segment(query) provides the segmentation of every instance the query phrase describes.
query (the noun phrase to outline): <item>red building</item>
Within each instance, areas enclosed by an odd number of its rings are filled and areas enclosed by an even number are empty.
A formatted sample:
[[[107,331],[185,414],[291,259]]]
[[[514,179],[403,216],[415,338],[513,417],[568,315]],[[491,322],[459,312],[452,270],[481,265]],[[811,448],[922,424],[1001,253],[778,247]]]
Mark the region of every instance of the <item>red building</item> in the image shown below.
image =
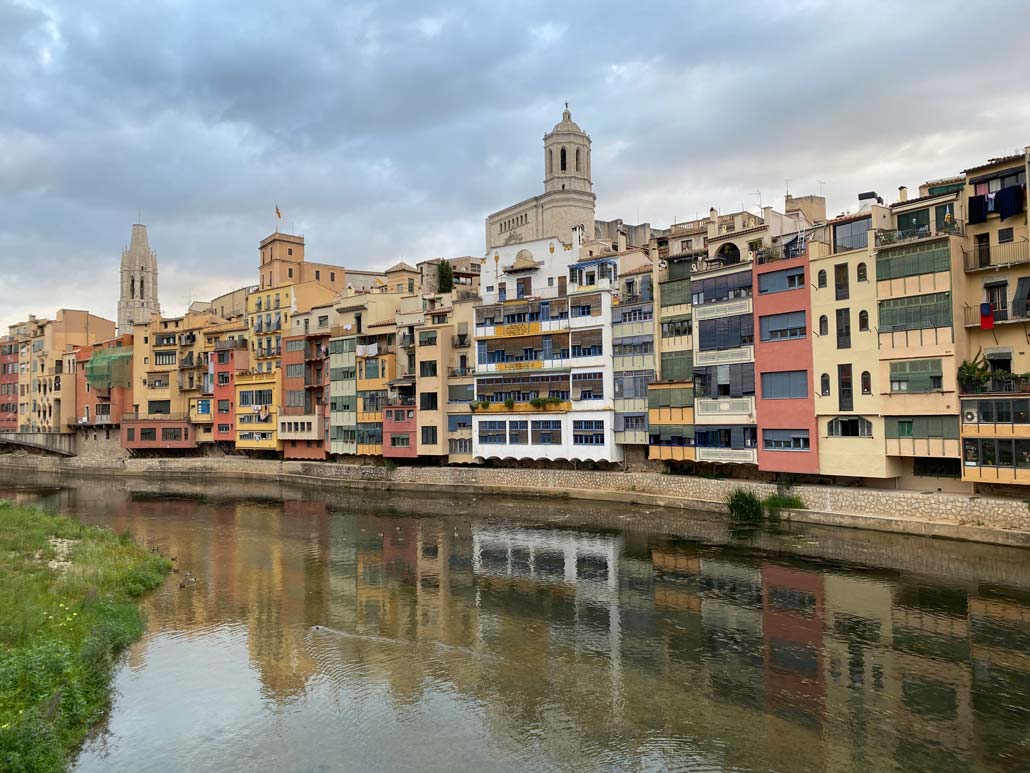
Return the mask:
[[[385,404],[383,418],[383,457],[388,458],[416,458],[418,454],[418,436],[417,409],[414,390],[414,378],[408,376],[391,383],[390,393]]]
[[[111,429],[119,426],[123,415],[133,409],[133,335],[127,334],[89,346],[81,346],[76,351],[76,400],[75,413],[77,426],[81,428],[98,428]]]
[[[167,417],[153,416],[142,420],[135,418],[136,414],[123,415],[121,430],[121,447],[135,451],[156,450],[189,450],[198,448],[196,433],[188,417]]]
[[[0,430],[9,431],[18,431],[18,374],[19,344],[11,337],[0,337]]]
[[[328,359],[329,329],[325,327],[318,330],[284,338],[282,366],[282,404],[279,414],[279,438],[283,444],[283,458],[288,459],[326,459],[328,452],[328,413],[329,367]]]
[[[814,402],[815,388],[811,339],[813,327],[809,286],[811,281],[807,250],[795,241],[784,246],[777,257],[760,258],[753,265],[753,306],[756,332],[755,341],[755,384],[757,421],[760,432],[758,448],[758,465],[760,470],[777,472],[817,474],[819,470],[818,433]]]
[[[214,383],[213,387],[214,415],[212,438],[215,442],[234,443],[236,410],[235,401],[235,381],[236,373],[249,369],[249,354],[246,338],[240,337],[216,342],[214,346],[213,359]]]

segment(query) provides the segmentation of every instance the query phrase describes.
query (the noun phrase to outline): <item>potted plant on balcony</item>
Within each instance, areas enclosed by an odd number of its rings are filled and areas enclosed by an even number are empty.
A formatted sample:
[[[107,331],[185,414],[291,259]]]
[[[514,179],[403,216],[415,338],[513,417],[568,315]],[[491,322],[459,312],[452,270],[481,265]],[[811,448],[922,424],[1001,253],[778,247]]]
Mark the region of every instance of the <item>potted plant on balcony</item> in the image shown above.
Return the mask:
[[[539,410],[545,407],[547,402],[546,398],[535,397],[537,398],[532,398],[529,402],[531,406],[535,409]]]
[[[991,374],[985,357],[980,349],[972,360],[963,361],[959,366],[957,375],[959,383],[963,391],[974,393],[981,391],[983,386],[990,380]]]
[[[504,406],[506,410],[512,410],[515,406],[515,401],[510,398],[504,400]]]

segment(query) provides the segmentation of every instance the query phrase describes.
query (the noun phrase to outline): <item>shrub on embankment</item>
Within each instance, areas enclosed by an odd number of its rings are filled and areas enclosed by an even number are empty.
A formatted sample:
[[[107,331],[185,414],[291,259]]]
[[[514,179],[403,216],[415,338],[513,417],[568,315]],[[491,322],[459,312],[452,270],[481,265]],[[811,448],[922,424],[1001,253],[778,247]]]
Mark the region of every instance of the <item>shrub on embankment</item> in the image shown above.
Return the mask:
[[[735,519],[741,521],[760,521],[765,513],[774,518],[778,517],[781,509],[805,509],[805,503],[799,496],[786,492],[777,493],[761,499],[753,492],[738,488],[733,490],[726,500],[727,507],[731,516]]]
[[[117,654],[142,634],[145,621],[134,599],[160,584],[171,567],[169,561],[136,545],[128,536],[0,500],[0,770],[65,770],[90,727],[102,717],[109,704],[111,678]]]

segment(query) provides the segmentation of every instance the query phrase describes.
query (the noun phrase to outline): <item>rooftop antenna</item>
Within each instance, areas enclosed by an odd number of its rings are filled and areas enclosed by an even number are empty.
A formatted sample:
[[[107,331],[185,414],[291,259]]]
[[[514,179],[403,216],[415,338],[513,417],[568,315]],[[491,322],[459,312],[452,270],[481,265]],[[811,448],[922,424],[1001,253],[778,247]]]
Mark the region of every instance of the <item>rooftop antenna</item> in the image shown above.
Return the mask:
[[[789,184],[791,180],[791,178],[785,178],[786,188],[786,194],[784,195],[788,196],[790,195],[789,190]]]
[[[825,185],[825,181],[817,180],[817,181],[819,185],[819,195],[822,196],[823,194],[823,185]]]
[[[754,195],[757,196],[758,200],[758,207],[761,211],[762,207],[762,197],[760,189],[759,191],[754,192],[750,195]]]
[[[142,220],[141,209],[138,209],[138,216],[137,223],[142,224]]]

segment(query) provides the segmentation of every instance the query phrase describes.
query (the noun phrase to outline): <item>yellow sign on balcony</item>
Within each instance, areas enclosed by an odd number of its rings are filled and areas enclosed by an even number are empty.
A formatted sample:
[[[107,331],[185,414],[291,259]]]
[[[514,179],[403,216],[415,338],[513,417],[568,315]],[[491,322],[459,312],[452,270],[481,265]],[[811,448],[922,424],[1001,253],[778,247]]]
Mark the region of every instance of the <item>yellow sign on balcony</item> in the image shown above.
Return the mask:
[[[543,361],[539,360],[534,360],[530,361],[518,361],[498,363],[496,368],[500,371],[509,370],[536,369],[542,368]]]
[[[522,336],[539,333],[541,329],[540,322],[531,322],[527,323],[513,323],[505,325],[500,325],[496,327],[495,336],[502,337],[511,337]]]

